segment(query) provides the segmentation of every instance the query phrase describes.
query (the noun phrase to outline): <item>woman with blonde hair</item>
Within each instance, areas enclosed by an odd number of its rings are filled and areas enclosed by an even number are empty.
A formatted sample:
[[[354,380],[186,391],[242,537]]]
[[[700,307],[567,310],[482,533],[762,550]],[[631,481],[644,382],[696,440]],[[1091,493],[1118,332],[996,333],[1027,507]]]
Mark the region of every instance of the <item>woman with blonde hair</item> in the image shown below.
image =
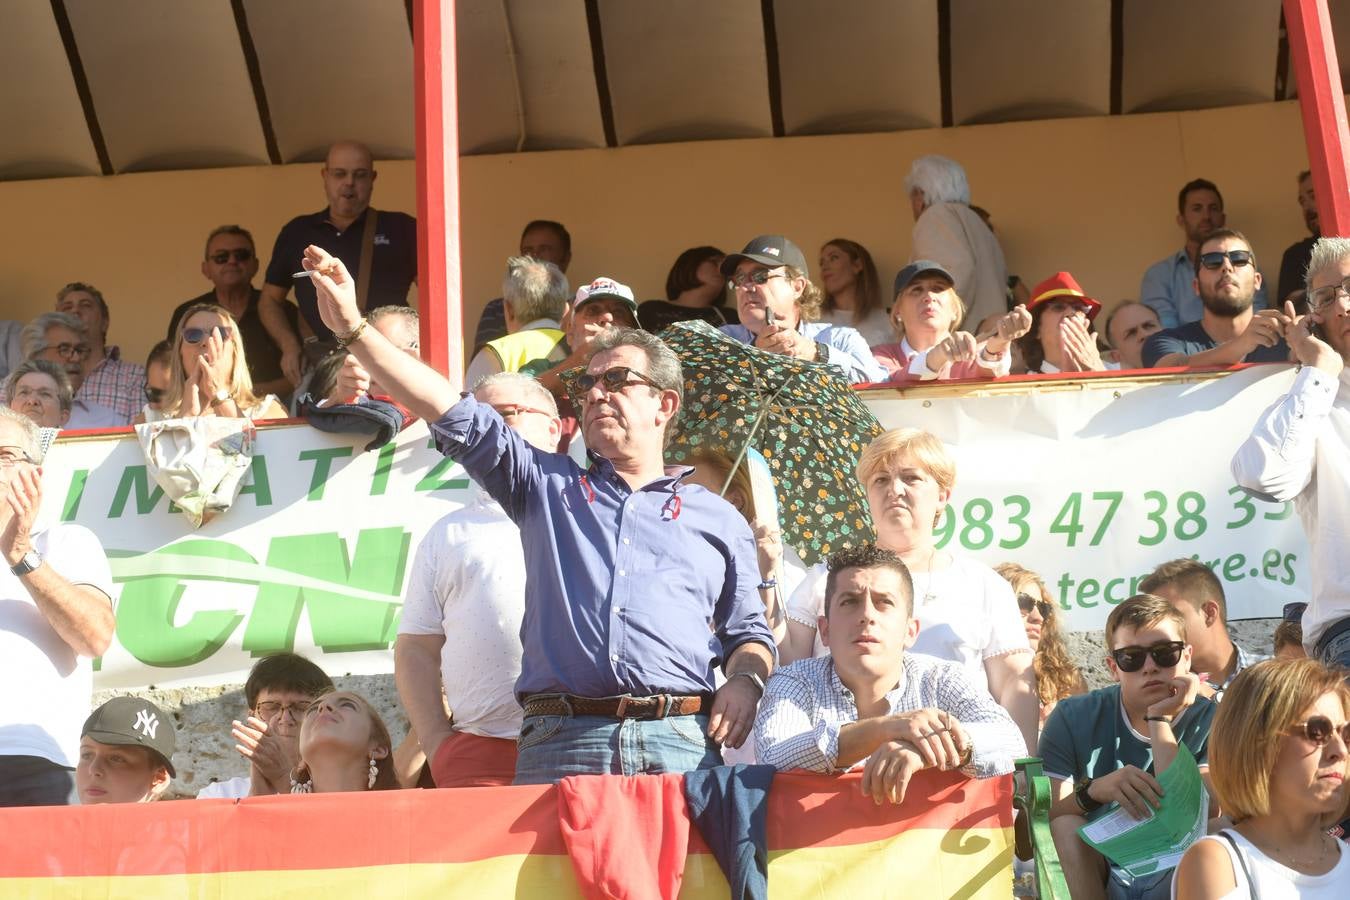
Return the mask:
[[[286,411],[272,394],[261,398],[254,395],[238,325],[233,316],[224,308],[212,303],[201,303],[189,307],[180,318],[170,362],[170,382],[158,410],[145,406],[137,422],[193,416],[215,416],[253,419],[286,418]]]
[[[993,332],[982,341],[969,333],[956,330],[966,313],[965,305],[954,289],[954,277],[939,263],[929,260],[918,260],[908,265],[896,275],[890,318],[898,342],[872,347],[873,356],[890,374],[889,382],[993,378],[1008,375],[1011,369],[1010,345],[1030,327],[1031,315],[1021,306],[995,319]]]
[[[878,545],[899,555],[910,572],[914,586],[913,615],[920,626],[912,651],[960,663],[977,684],[984,685],[1017,724],[1030,748],[1037,745],[1039,714],[1032,653],[1008,583],[989,567],[973,559],[938,548],[934,532],[955,486],[956,464],[938,437],[916,428],[898,428],[880,434],[860,455],[856,472],[867,496]],[[817,633],[817,623],[824,610],[825,566],[817,566],[788,600],[788,636],[779,646],[780,664],[828,653]]]
[[[332,691],[321,696],[308,707],[302,720],[299,741],[300,761],[292,775],[291,793],[316,793],[369,790],[391,790],[400,788],[394,765],[391,736],[380,715],[366,699],[354,692]]]
[[[1197,842],[1182,856],[1173,885],[1173,897],[1182,900],[1233,898],[1328,900],[1350,897],[1350,849],[1327,832],[1345,815],[1350,794],[1347,788],[1350,697],[1342,671],[1334,671],[1311,659],[1265,661],[1241,671],[1228,687],[1214,719],[1208,744],[1210,777],[1221,808],[1236,824]]]
[[[1052,597],[1039,575],[1015,563],[1008,562],[995,566],[994,570],[1010,584],[1016,597],[1034,658],[1037,692],[1040,702],[1040,721],[1042,726],[1057,703],[1066,697],[1087,692],[1087,685],[1080,670],[1070,657],[1060,632],[1058,614]]]

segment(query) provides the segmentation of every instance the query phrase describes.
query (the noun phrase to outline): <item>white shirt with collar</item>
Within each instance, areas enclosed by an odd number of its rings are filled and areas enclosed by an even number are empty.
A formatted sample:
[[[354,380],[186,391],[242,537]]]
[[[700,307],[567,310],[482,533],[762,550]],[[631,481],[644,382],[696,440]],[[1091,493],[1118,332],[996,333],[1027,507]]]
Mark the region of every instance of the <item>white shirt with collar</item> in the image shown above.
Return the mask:
[[[1287,395],[1266,409],[1232,460],[1232,473],[1238,485],[1259,496],[1278,502],[1292,500],[1309,540],[1311,594],[1303,622],[1305,648],[1312,654],[1319,638],[1328,626],[1350,616],[1350,492],[1350,367],[1342,371],[1338,379],[1312,367],[1302,367]]]

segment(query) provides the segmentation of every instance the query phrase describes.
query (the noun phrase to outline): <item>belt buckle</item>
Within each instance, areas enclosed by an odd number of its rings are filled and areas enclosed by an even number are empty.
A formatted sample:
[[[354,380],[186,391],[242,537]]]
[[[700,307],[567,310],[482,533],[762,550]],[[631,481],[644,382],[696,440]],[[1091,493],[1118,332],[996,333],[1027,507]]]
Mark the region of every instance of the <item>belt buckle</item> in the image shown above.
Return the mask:
[[[620,696],[618,702],[615,713],[616,718],[623,719],[625,715],[629,701],[631,698],[631,694],[625,694]]]

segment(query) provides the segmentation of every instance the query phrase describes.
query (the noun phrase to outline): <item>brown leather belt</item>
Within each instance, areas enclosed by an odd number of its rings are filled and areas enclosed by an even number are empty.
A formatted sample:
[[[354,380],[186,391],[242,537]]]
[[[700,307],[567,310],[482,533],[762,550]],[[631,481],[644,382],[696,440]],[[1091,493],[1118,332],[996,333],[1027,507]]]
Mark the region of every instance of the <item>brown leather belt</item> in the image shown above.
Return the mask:
[[[654,720],[672,716],[695,715],[711,707],[710,698],[700,695],[689,696],[662,694],[649,696],[636,696],[626,695],[602,698],[588,698],[567,694],[535,694],[524,699],[523,712],[525,716],[572,716],[583,715],[611,717],[621,719],[635,719]]]

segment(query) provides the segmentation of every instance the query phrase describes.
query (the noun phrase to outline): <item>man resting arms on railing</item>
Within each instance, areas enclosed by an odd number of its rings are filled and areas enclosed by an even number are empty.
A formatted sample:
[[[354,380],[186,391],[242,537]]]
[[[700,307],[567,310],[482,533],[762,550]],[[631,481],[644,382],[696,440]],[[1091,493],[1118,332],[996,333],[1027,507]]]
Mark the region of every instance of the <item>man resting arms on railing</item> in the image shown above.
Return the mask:
[[[913,586],[909,572],[896,553],[867,545],[837,553],[829,559],[824,613],[819,622],[820,636],[830,649],[830,656],[804,659],[778,670],[769,680],[754,729],[759,761],[779,768],[834,773],[864,765],[861,789],[877,801],[901,802],[913,773],[927,768],[956,769],[978,778],[1012,773],[1015,760],[1025,754],[1025,743],[1008,714],[958,664],[906,651],[918,634],[920,623],[913,618]]]

